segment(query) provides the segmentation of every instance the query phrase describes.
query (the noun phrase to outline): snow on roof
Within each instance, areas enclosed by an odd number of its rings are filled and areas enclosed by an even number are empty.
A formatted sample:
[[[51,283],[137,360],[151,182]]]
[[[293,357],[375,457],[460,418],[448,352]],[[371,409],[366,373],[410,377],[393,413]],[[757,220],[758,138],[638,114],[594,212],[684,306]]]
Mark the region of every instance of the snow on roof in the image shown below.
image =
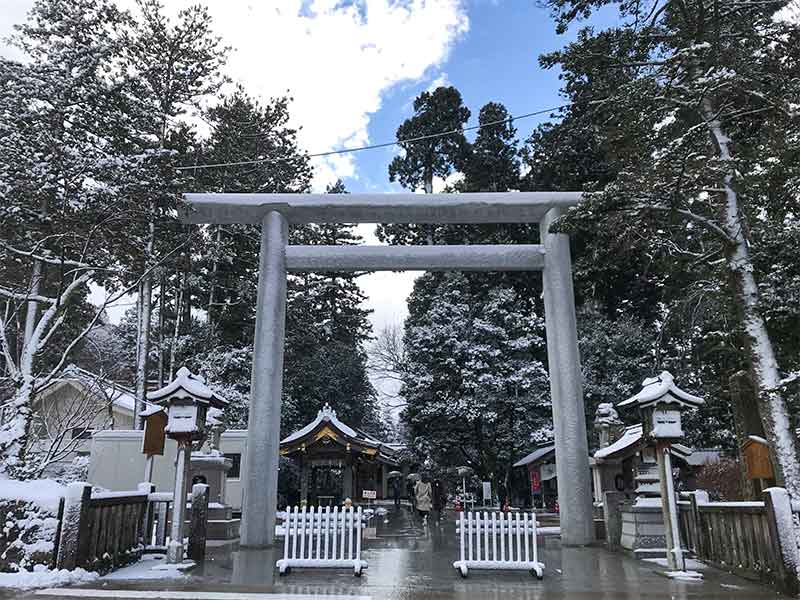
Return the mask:
[[[324,422],[328,422],[348,437],[364,439],[376,444],[381,444],[376,440],[365,438],[360,435],[352,428],[338,420],[335,411],[326,403],[323,408],[319,411],[317,417],[311,422],[299,430],[291,434],[282,440],[281,444],[290,443],[302,438],[315,430],[317,426]]]
[[[631,448],[636,445],[641,441],[643,434],[643,428],[641,423],[624,428],[625,429],[622,436],[613,443],[606,447],[598,450],[593,455],[595,459],[602,459],[607,458],[617,453]],[[719,451],[705,450],[708,456],[698,455],[694,462],[688,458],[695,453],[693,449],[683,444],[676,443],[671,445],[671,453],[685,459],[690,465],[700,465],[709,462],[714,462],[710,458],[710,453],[715,452],[718,460]]]
[[[70,363],[63,371],[62,375],[40,390],[41,392],[52,386],[68,382],[78,382],[87,387],[90,391],[93,389],[103,395],[114,406],[132,413],[134,408],[135,394],[133,390],[75,365]],[[156,406],[146,402],[148,409]]]
[[[687,463],[691,466],[701,466],[719,462],[721,455],[721,451],[717,449],[699,449],[691,453],[686,459]]]
[[[626,427],[621,437],[613,443],[606,447],[600,449],[595,452],[594,457],[596,459],[606,458],[616,453],[626,449],[637,443],[641,440],[643,433],[642,423],[628,427]]]
[[[207,403],[220,408],[227,404],[227,400],[218,395],[206,385],[205,380],[201,377],[192,373],[184,366],[179,369],[174,380],[165,386],[157,390],[147,393],[147,399],[157,403],[166,399],[172,396],[183,397],[191,396],[199,399]]]
[[[552,444],[538,448],[520,460],[514,463],[513,467],[519,467],[527,465],[543,457],[555,449],[555,445]]]
[[[667,371],[663,371],[661,374],[655,377],[645,379],[642,384],[642,390],[632,397],[618,404],[618,406],[625,406],[633,404],[646,405],[650,404],[668,395],[671,396],[670,400],[686,405],[694,407],[704,404],[704,400],[696,396],[690,394],[678,388],[674,381],[674,377]]]
[[[759,443],[764,445],[768,445],[768,441],[764,438],[760,436],[754,435],[749,435],[747,440]]]

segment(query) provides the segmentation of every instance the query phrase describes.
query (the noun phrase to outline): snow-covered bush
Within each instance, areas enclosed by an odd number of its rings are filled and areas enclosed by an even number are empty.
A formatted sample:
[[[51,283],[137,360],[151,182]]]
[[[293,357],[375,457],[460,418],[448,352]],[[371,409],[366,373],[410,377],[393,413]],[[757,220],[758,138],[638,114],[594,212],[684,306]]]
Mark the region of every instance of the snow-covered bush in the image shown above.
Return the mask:
[[[56,482],[48,480],[26,481],[1,480],[0,485],[0,523],[2,530],[0,537],[0,572],[12,573],[22,571],[31,571],[37,568],[48,568],[53,564],[58,528],[58,514],[60,501],[64,494],[65,488]]]
[[[89,456],[78,456],[73,459],[71,463],[63,467],[56,478],[59,482],[65,485],[75,482],[86,481],[88,480],[88,471],[90,460]]]

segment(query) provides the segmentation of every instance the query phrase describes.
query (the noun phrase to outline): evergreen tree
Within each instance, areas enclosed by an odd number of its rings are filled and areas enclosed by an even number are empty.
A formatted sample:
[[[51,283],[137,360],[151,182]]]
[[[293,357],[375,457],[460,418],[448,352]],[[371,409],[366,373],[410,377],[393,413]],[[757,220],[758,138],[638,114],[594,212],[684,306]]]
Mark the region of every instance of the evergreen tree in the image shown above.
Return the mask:
[[[206,112],[205,117],[212,127],[211,135],[202,152],[203,163],[224,164],[263,158],[264,163],[202,170],[197,175],[198,186],[210,192],[249,193],[298,193],[310,190],[311,169],[307,156],[299,149],[296,130],[289,126],[289,97],[277,98],[263,105],[247,95],[241,86]],[[209,333],[224,344],[251,343],[254,328],[260,242],[260,227],[251,225],[217,225],[206,229],[204,233],[205,242],[196,291],[208,315]],[[292,228],[292,238],[296,236],[297,228]]]
[[[138,303],[140,312],[137,345],[135,427],[139,425],[136,412],[144,403],[149,367],[152,298],[155,277],[152,271],[159,257],[181,245],[183,314],[189,316],[191,305],[189,281],[192,268],[188,236],[192,235],[192,227],[176,227],[174,216],[185,183],[184,176],[172,168],[181,164],[169,146],[170,135],[183,115],[202,98],[216,92],[225,80],[219,75],[228,50],[212,32],[211,18],[206,8],[198,5],[180,11],[175,22],[169,21],[159,0],[135,0],[138,11],[133,30],[126,41],[125,68],[134,75],[136,89],[131,98],[131,112],[137,110],[139,134],[136,144],[159,163],[159,168],[151,169],[146,184],[137,186],[136,194],[143,212],[135,222],[143,225],[141,250],[136,257],[135,270],[142,274]],[[177,230],[185,235],[175,245],[173,236],[163,239],[166,232],[173,233]],[[170,249],[161,248],[166,241]]]
[[[469,151],[469,144],[461,130],[470,117],[470,110],[464,106],[460,92],[452,85],[421,93],[414,101],[415,114],[398,127],[396,135],[397,140],[416,140],[402,143],[402,153],[394,158],[389,166],[389,177],[392,182],[398,181],[404,188],[413,191],[421,189],[428,193],[433,193],[433,177],[447,178],[454,170],[461,170]],[[378,239],[399,243],[421,243],[434,244],[437,233],[434,225],[384,224],[377,228]],[[452,135],[430,137],[444,132],[453,132]]]
[[[479,128],[475,141],[472,145],[463,166],[464,179],[457,187],[458,191],[471,192],[487,192],[506,191],[519,188],[520,169],[515,128],[504,105],[493,101],[483,106],[479,113]]]
[[[800,469],[797,464],[793,426],[789,417],[783,371],[777,366],[779,336],[764,316],[768,309],[759,282],[769,279],[774,263],[762,241],[771,238],[791,239],[794,233],[784,223],[797,217],[786,206],[796,203],[794,166],[786,160],[796,152],[797,126],[792,107],[798,94],[797,59],[798,26],[774,15],[780,4],[746,3],[733,7],[692,2],[657,6],[646,3],[619,3],[622,26],[599,33],[586,29],[564,50],[543,58],[544,64],[562,67],[567,93],[585,88],[586,81],[597,90],[610,92],[594,107],[593,123],[614,148],[618,172],[616,179],[572,216],[602,221],[609,212],[625,215],[619,226],[648,241],[651,253],[673,253],[689,266],[690,286],[672,285],[674,291],[691,287],[711,297],[724,298],[728,307],[715,320],[733,313],[735,343],[742,348],[738,358],[752,370],[763,422],[775,456],[778,478],[794,495],[800,494]],[[603,3],[551,0],[561,28]],[[758,186],[766,180],[773,183],[767,191]]]
[[[528,304],[509,287],[475,287],[460,273],[448,273],[439,278],[427,273],[418,279],[409,301],[409,315],[405,325],[405,360],[401,394],[408,404],[401,416],[408,427],[410,445],[419,455],[440,468],[467,464],[484,480],[493,481],[497,489],[507,488],[513,462],[534,443],[551,437],[551,424],[548,379],[541,357],[545,354],[542,320],[529,310]]]
[[[287,329],[285,390],[288,398],[285,414],[288,423],[298,427],[311,420],[325,403],[329,403],[341,418],[357,427],[363,427],[377,433],[380,428],[376,393],[368,377],[365,343],[370,338],[371,328],[367,319],[369,312],[361,306],[365,298],[356,281],[358,273],[335,273],[323,274],[305,273],[290,278],[287,309]],[[296,230],[295,244],[350,245],[360,243],[361,239],[354,231],[354,225],[338,224],[315,224]],[[346,189],[340,180],[327,188],[327,193],[346,193]]]

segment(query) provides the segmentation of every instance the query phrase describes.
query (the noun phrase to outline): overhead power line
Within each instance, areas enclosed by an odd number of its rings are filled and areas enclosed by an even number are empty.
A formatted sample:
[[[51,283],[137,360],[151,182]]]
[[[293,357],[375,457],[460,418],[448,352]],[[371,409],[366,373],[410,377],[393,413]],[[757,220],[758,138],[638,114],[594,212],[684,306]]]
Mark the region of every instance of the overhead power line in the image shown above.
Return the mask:
[[[309,154],[306,156],[313,158],[345,154],[407,144],[432,139],[454,135],[469,131],[477,130],[513,122],[514,121],[532,117],[570,106],[571,103],[561,105],[507,118],[502,120],[425,135],[412,138],[362,146],[345,148]],[[264,158],[251,160],[177,167],[176,170],[187,170],[242,166],[278,162],[286,159],[274,158]]]

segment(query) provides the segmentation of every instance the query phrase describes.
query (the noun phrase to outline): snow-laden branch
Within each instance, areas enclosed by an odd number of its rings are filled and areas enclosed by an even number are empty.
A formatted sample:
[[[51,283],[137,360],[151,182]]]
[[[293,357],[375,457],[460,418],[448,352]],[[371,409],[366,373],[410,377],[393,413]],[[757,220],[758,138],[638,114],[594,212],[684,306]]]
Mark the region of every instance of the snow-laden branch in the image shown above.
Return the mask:
[[[679,214],[702,225],[717,235],[727,244],[733,244],[734,240],[718,225],[709,219],[685,209],[682,209],[661,205],[646,204],[648,205],[636,205],[632,210],[645,211],[652,211],[667,212]]]
[[[44,296],[36,294],[18,293],[0,285],[0,296],[10,299],[24,302],[28,302],[32,301],[47,304],[55,304],[58,300],[57,298]]]
[[[54,257],[43,254],[39,254],[32,250],[28,251],[21,250],[10,245],[0,240],[0,247],[4,248],[13,254],[34,260],[40,261],[47,264],[62,266],[69,266],[87,269],[95,269],[98,268],[83,262]]]
[[[77,344],[81,342],[93,329],[107,307],[115,302],[138,287],[142,281],[165,262],[168,258],[191,242],[193,236],[190,236],[184,243],[177,246],[149,268],[145,270],[141,276],[130,285],[121,290],[115,294],[107,296],[103,303],[98,307],[93,318],[78,334],[65,349],[56,365],[41,381],[40,388],[45,386],[56,376],[68,359],[70,354]],[[80,279],[87,275],[92,276],[94,272],[88,272],[77,279]]]
[[[6,365],[10,375],[13,377],[17,376],[18,371],[11,352],[6,332],[6,328],[7,322],[3,319],[0,323],[0,348]]]

